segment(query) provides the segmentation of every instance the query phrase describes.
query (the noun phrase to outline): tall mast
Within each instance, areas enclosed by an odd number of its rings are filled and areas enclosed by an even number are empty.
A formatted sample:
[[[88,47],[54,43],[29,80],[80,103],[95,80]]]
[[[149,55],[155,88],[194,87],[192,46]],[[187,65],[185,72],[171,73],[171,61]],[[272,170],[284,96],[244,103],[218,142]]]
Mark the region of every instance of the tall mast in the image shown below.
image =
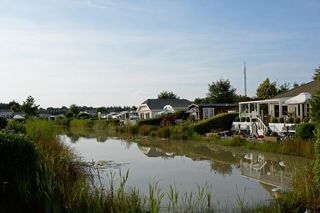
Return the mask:
[[[244,87],[245,97],[247,97],[247,79],[246,68],[246,64],[244,61]]]

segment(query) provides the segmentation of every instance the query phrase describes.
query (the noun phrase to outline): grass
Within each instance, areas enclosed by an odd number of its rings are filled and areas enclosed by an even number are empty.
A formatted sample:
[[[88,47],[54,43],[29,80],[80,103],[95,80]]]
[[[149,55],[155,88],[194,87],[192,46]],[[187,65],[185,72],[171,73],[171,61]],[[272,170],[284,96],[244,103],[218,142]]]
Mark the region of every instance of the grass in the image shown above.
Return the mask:
[[[19,210],[30,210],[42,212],[75,212],[79,211],[90,212],[158,212],[163,209],[162,200],[167,197],[170,203],[164,209],[175,212],[210,212],[219,211],[212,203],[212,195],[207,191],[208,185],[198,186],[196,192],[180,194],[174,186],[170,186],[169,193],[162,192],[157,182],[149,183],[149,196],[142,195],[136,188],[127,189],[126,184],[129,174],[122,175],[117,183],[115,175],[109,177],[108,189],[104,188],[101,182],[99,170],[89,167],[84,167],[75,154],[58,139],[52,123],[44,120],[28,120],[24,126],[26,133],[33,141],[39,153],[39,163],[34,182],[28,183],[22,178],[17,180],[17,187],[20,199],[16,199],[14,205],[19,202]],[[307,208],[317,211],[320,207],[320,185],[314,181],[314,174],[311,166],[302,172],[297,172],[292,184],[293,188],[292,192],[284,194],[279,203],[250,207],[239,197],[238,208],[234,211],[253,212],[281,212],[291,210],[301,211]],[[284,153],[309,155],[313,153],[312,141],[301,141],[295,142],[289,141],[279,144],[248,142],[244,143],[243,139],[236,138],[226,142],[218,141],[221,145],[234,146],[244,146],[251,149]],[[139,144],[145,143],[162,146],[165,150],[178,152],[183,147],[182,153],[188,150],[197,158],[200,154],[209,157],[213,157],[211,146],[215,144],[206,141],[188,142],[182,142],[183,146],[178,146],[169,142],[149,142],[143,141]],[[82,124],[77,127],[87,126]],[[104,128],[104,124],[99,124]]]

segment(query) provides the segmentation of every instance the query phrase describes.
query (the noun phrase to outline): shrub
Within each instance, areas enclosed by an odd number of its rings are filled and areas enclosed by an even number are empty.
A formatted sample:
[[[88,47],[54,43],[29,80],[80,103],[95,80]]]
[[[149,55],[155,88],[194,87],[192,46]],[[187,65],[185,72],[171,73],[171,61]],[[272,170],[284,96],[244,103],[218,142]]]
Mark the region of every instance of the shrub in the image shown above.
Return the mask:
[[[315,125],[312,123],[301,123],[303,124],[299,124],[296,128],[296,136],[301,139],[310,139],[314,137],[314,135]]]
[[[192,138],[195,134],[193,127],[188,123],[184,123],[184,124],[177,125],[170,128],[170,137],[176,139],[182,139],[184,140]]]
[[[297,124],[301,123],[301,119],[298,117],[296,118],[295,119],[295,123]]]
[[[69,118],[73,117],[73,113],[70,111],[69,111],[64,115],[68,118]]]
[[[315,149],[315,160],[314,167],[315,179],[319,185],[320,183],[320,127],[318,126],[317,125],[316,132]]]
[[[4,129],[7,125],[7,120],[3,117],[0,116],[0,129]]]
[[[289,117],[287,120],[287,123],[294,123],[294,118],[293,117]]]
[[[204,134],[213,130],[222,129],[226,130],[230,130],[233,122],[238,113],[222,113],[224,114],[220,114],[210,119],[202,121],[194,125],[194,129],[196,133],[200,134]]]
[[[283,117],[282,117],[280,118],[279,119],[279,123],[284,123],[284,121],[285,121]]]
[[[310,118],[309,117],[305,117],[303,120],[304,123],[308,123],[310,120]]]
[[[240,122],[240,119],[238,115],[235,119],[235,122]]]
[[[248,116],[246,119],[246,122],[250,122],[250,118]]]
[[[274,117],[273,119],[272,117],[272,123],[278,123],[278,118]]]
[[[7,124],[7,128],[11,130],[15,130],[13,131],[18,132],[24,133],[25,131],[25,127],[23,122],[22,121],[10,120],[9,120]]]
[[[246,118],[245,117],[241,117],[241,122],[245,122],[246,120]]]
[[[5,181],[9,181],[9,182],[18,180],[17,178],[21,179],[30,177],[30,175],[33,175],[36,170],[38,154],[33,143],[28,139],[24,136],[5,133],[0,133],[0,182]]]

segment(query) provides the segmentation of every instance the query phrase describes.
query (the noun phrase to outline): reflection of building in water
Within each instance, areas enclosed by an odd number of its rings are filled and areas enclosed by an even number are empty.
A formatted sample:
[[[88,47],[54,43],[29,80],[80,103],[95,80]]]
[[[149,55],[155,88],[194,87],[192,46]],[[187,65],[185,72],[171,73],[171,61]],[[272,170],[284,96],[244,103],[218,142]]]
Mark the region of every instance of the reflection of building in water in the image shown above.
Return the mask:
[[[148,147],[139,146],[139,148],[146,156],[151,157],[158,157],[169,158],[174,157],[174,153],[163,152],[161,149],[150,147],[152,148]]]
[[[241,170],[241,175],[258,180],[259,182],[284,189],[288,189],[289,183],[291,179],[291,173],[282,161],[278,162],[265,159],[264,155],[254,153],[250,153],[245,155],[243,159],[242,158],[240,162]]]

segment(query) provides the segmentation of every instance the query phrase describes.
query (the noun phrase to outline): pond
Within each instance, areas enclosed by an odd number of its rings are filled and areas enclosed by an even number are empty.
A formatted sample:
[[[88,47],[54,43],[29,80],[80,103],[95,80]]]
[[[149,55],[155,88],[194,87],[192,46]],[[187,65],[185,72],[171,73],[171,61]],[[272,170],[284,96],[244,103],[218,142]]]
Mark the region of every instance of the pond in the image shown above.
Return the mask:
[[[88,134],[73,134],[69,133],[61,134],[62,141],[73,149],[80,156],[82,161],[99,163],[104,162],[106,167],[102,173],[103,179],[107,181],[110,176],[110,172],[117,174],[123,174],[129,171],[129,177],[127,183],[127,187],[137,187],[141,193],[147,195],[149,190],[149,183],[158,182],[161,191],[167,193],[172,184],[182,194],[188,192],[197,192],[198,186],[205,187],[211,194],[212,203],[219,208],[237,208],[242,201],[249,206],[253,206],[270,201],[272,198],[272,188],[280,188],[286,191],[289,187],[291,178],[294,171],[303,167],[308,164],[309,160],[304,158],[276,154],[251,151],[241,148],[227,147],[196,141],[171,141],[151,139],[137,140],[126,140],[99,134],[92,133]],[[164,205],[168,200],[164,198]]]

